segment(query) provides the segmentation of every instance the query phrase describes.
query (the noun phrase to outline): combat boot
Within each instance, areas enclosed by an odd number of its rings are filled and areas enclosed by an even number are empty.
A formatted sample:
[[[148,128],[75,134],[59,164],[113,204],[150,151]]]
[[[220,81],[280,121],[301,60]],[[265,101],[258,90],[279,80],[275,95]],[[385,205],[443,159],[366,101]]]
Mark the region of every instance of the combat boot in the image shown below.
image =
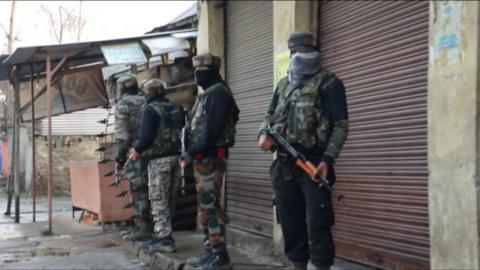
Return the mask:
[[[189,257],[186,262],[186,266],[190,268],[187,269],[193,268],[194,269],[200,267],[201,267],[206,264],[212,259],[213,255],[212,249],[210,245],[204,245],[204,250],[200,253],[196,255]]]
[[[142,220],[138,222],[138,226],[139,228],[138,230],[131,233],[123,236],[122,239],[126,241],[144,241],[148,240],[152,238],[152,227],[150,223]]]
[[[136,226],[129,226],[129,227],[124,230],[123,229],[120,233],[121,238],[122,237],[124,236],[132,233],[139,230],[140,229]]]
[[[230,260],[228,252],[225,245],[221,245],[212,248],[212,254],[208,262],[199,269],[204,270],[229,270],[233,269],[233,267]]]
[[[171,253],[175,251],[176,249],[175,240],[170,236],[166,236],[168,237],[160,238],[156,238],[148,245],[148,249],[153,252],[167,253]]]
[[[317,270],[330,270],[331,268],[331,266],[315,266],[314,269]]]
[[[293,269],[296,270],[307,270],[307,262],[292,262],[293,266]]]

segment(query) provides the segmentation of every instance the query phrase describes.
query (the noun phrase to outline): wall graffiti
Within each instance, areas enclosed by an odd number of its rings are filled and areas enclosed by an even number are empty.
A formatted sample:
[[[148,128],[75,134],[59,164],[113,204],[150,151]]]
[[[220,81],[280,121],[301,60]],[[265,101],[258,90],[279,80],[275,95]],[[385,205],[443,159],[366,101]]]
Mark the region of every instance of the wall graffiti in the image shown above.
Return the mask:
[[[462,55],[461,51],[462,45],[461,27],[462,21],[462,13],[463,3],[454,1],[444,1],[442,2],[436,2],[435,9],[437,16],[435,19],[435,23],[439,25],[437,35],[436,33],[437,38],[434,41],[434,56],[435,64],[440,65],[447,65],[458,64],[462,62]]]

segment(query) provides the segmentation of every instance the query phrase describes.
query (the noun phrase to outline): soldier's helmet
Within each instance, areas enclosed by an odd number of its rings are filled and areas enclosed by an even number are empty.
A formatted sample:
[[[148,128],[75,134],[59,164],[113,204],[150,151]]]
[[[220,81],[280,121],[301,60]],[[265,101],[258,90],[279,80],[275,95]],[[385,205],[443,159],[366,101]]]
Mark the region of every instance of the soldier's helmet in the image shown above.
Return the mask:
[[[200,66],[206,66],[210,68],[216,68],[216,69],[220,68],[221,62],[221,58],[212,54],[208,53],[204,53],[193,57],[192,60],[193,63],[193,67],[196,68]]]
[[[148,96],[152,96],[156,94],[162,94],[165,92],[165,88],[166,88],[165,84],[162,80],[153,78],[145,80],[141,84],[141,88],[145,95]]]
[[[288,47],[291,51],[293,49],[310,48],[315,48],[315,39],[312,33],[308,32],[296,32],[291,34],[288,40]]]
[[[117,88],[117,89],[120,93],[122,95],[127,92],[132,93],[138,93],[138,85],[137,80],[135,75],[131,74],[124,74],[119,77],[116,82]]]

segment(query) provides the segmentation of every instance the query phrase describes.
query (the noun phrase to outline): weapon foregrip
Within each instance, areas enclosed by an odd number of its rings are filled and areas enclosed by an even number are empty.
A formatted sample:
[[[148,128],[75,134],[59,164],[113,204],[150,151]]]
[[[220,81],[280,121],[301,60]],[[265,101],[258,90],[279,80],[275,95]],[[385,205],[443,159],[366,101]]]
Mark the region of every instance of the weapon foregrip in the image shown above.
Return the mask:
[[[310,178],[315,179],[314,176],[315,169],[313,166],[313,169],[306,163],[301,160],[302,159],[297,159],[295,162],[297,166],[298,166],[310,176]],[[312,165],[311,162],[310,164]]]

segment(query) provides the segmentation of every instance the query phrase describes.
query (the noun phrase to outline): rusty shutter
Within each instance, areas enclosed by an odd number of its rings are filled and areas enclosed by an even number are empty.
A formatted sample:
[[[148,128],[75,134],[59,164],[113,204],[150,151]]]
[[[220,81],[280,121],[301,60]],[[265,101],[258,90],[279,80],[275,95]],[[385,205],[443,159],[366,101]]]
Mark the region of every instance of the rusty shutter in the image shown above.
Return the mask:
[[[256,132],[266,111],[272,94],[273,84],[273,4],[269,1],[226,1],[226,79],[233,92],[241,112],[237,130],[235,146],[231,149],[227,172],[227,201],[226,208],[230,226],[267,236],[272,236],[272,190],[268,170],[272,155],[262,153],[257,146],[256,138]]]
[[[349,2],[321,2],[319,23],[321,49],[324,66],[338,75],[346,85],[351,127],[349,138],[336,164],[337,176],[337,190],[346,193],[344,202],[335,204],[336,220],[334,232],[338,256],[383,268],[401,269],[429,268],[429,247],[427,173],[427,103],[428,19],[428,1],[410,2],[373,2],[369,1]]]

